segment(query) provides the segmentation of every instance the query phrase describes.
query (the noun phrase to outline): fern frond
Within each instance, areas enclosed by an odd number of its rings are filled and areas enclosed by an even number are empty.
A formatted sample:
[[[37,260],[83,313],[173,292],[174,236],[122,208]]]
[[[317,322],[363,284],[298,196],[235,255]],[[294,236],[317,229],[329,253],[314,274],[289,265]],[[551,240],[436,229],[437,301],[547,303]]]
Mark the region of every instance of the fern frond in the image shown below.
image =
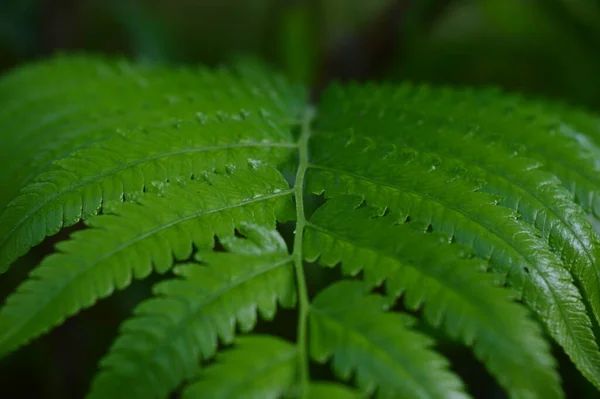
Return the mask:
[[[369,288],[379,285],[385,278],[387,294],[393,297],[404,295],[404,305],[412,311],[422,307],[425,320],[436,328],[441,327],[452,337],[472,347],[475,354],[513,398],[526,397],[533,392],[541,398],[560,397],[560,380],[554,370],[554,360],[538,326],[528,318],[527,311],[509,300],[509,290],[493,287],[493,275],[480,272],[485,266],[483,261],[469,258],[469,253],[462,247],[455,244],[448,244],[444,235],[424,232],[425,226],[412,222],[398,225],[393,214],[374,218],[372,209],[365,207],[357,208],[361,201],[355,197],[339,197],[330,200],[312,215],[306,235],[306,255],[310,261],[319,258],[322,265],[331,266],[341,262],[344,274],[355,275],[364,269],[364,280]],[[352,226],[362,226],[358,230]]]
[[[6,153],[0,172],[0,208],[12,199],[16,191],[48,168],[50,162],[64,157],[76,149],[87,147],[91,143],[110,137],[117,132],[141,126],[147,127],[174,123],[182,119],[219,117],[225,119],[245,114],[260,114],[277,123],[291,123],[305,100],[301,91],[273,78],[266,71],[252,71],[248,68],[241,72],[226,70],[214,71],[204,68],[171,68],[134,65],[128,62],[101,61],[95,58],[80,59],[68,57],[34,67],[18,70],[15,76],[7,75],[0,86],[0,110],[0,123],[5,133],[0,140],[0,145]]]
[[[0,209],[13,200],[0,219],[0,271],[4,271],[18,257],[49,235],[97,212],[102,202],[140,191],[145,182],[164,179],[174,175],[184,176],[212,170],[224,163],[238,164],[249,157],[264,161],[279,160],[289,154],[285,149],[295,148],[288,129],[295,121],[303,96],[301,92],[269,78],[266,72],[248,70],[238,75],[226,70],[215,72],[203,69],[197,71],[133,66],[127,63],[100,63],[74,60],[70,79],[88,81],[87,85],[75,85],[62,88],[60,79],[51,79],[55,90],[32,101],[42,107],[38,112],[24,93],[32,92],[28,78],[16,79],[20,84],[11,84],[11,76],[4,78],[0,87],[0,98],[12,101],[5,104],[0,100],[0,109],[11,108],[0,116],[0,124],[6,134],[0,136],[0,144],[5,154],[0,163]],[[31,76],[37,76],[43,68],[44,75],[61,74],[63,63],[60,59],[41,68],[31,68]],[[38,115],[38,119],[22,117],[19,112]],[[74,112],[60,111],[73,106]],[[14,199],[19,189],[24,190]],[[90,78],[99,74],[105,77]]]
[[[295,382],[297,347],[281,339],[269,336],[251,335],[238,338],[234,348],[220,354],[215,365],[210,365],[199,373],[199,381],[186,388],[183,394],[184,399],[199,399],[203,398],[220,399],[278,399],[290,393]]]
[[[566,266],[573,274],[581,286],[597,320],[600,321],[600,261],[599,256],[600,240],[580,207],[573,202],[572,197],[555,176],[544,171],[540,162],[520,156],[499,142],[489,142],[482,133],[486,127],[479,127],[473,130],[453,122],[442,123],[434,118],[424,120],[423,115],[406,112],[386,112],[387,103],[380,109],[361,110],[359,103],[352,103],[343,114],[334,113],[334,117],[322,118],[321,128],[336,130],[351,125],[354,133],[359,136],[366,136],[377,141],[437,154],[444,159],[443,169],[451,165],[453,172],[468,180],[486,182],[479,190],[500,196],[500,204],[513,209],[519,213],[521,219],[535,226],[549,242],[553,250],[560,254]],[[337,108],[345,96],[331,94]]]
[[[315,193],[325,192],[328,197],[350,194],[362,196],[370,205],[381,208],[389,208],[401,223],[407,218],[429,224],[436,230],[444,233],[450,239],[475,249],[477,255],[490,261],[493,270],[505,276],[510,284],[522,294],[524,300],[541,319],[551,335],[566,351],[577,366],[586,377],[600,387],[600,353],[591,329],[592,325],[581,297],[562,261],[533,227],[519,220],[514,212],[497,204],[497,198],[477,191],[478,186],[444,170],[442,160],[407,149],[399,149],[394,146],[377,145],[371,140],[345,136],[339,132],[332,134],[321,132],[319,146],[313,145],[313,158],[309,176],[309,189]],[[333,154],[328,148],[338,148]]]
[[[77,151],[69,157],[56,162],[49,171],[38,177],[36,182],[24,188],[16,199],[10,203],[0,218],[0,269],[6,269],[12,262],[46,237],[54,234],[61,229],[98,212],[103,202],[118,201],[140,192],[152,181],[168,181],[178,176],[197,176],[206,171],[224,171],[226,165],[246,165],[249,159],[259,160],[277,165],[288,157],[294,146],[288,131],[261,120],[232,120],[225,123],[212,123],[182,122],[177,125],[151,129],[141,129],[122,135],[118,134],[89,149]]]
[[[47,256],[0,309],[0,357],[12,352],[102,298],[154,272],[174,271],[175,277],[156,284],[153,297],[141,303],[123,326],[92,384],[90,398],[164,398],[180,388],[185,397],[327,398],[468,397],[467,390],[428,336],[414,328],[414,317],[387,311],[398,300],[436,331],[469,348],[511,398],[562,398],[557,368],[540,323],[593,384],[600,389],[600,352],[588,311],[600,322],[600,240],[585,212],[600,218],[600,118],[564,106],[534,102],[492,91],[384,85],[328,88],[315,115],[302,89],[294,87],[257,64],[239,62],[234,69],[175,68],[71,56],[16,69],[0,81],[0,273],[46,237],[83,219],[84,227]],[[271,336],[240,336],[254,329],[258,316],[270,321],[280,306],[297,310],[297,323],[285,327],[286,336],[295,329],[295,343]],[[322,279],[312,280],[315,261],[326,267],[340,264],[343,275],[363,278],[334,282],[320,292]],[[311,360],[330,363],[340,383],[311,381]],[[386,295],[369,293],[384,283]],[[295,229],[277,223],[296,219]],[[306,193],[324,194],[325,203]],[[525,304],[538,320],[531,320]],[[309,292],[319,292],[311,303]]]
[[[76,232],[72,239],[58,244],[59,253],[49,256],[32,272],[31,277],[8,298],[0,313],[0,353],[4,354],[24,344],[83,308],[90,307],[97,299],[110,295],[115,288],[122,289],[128,286],[133,278],[145,278],[153,269],[162,274],[170,269],[175,259],[184,260],[192,254],[192,244],[199,249],[212,249],[214,236],[229,237],[240,223],[249,222],[274,227],[276,216],[284,220],[291,192],[279,172],[269,167],[260,165],[237,169],[229,174],[206,174],[203,181],[188,180],[159,186],[156,193],[150,192],[129,198],[133,202],[117,203],[105,208],[106,214],[89,219],[86,223],[91,229]]]
[[[174,270],[179,278],[158,283],[153,291],[157,297],[145,301],[136,308],[134,317],[125,322],[118,338],[107,356],[100,362],[103,369],[94,380],[89,398],[164,398],[182,382],[193,377],[200,361],[211,357],[216,353],[218,339],[224,344],[232,344],[237,324],[243,333],[254,329],[257,311],[268,321],[274,317],[278,300],[283,307],[295,306],[295,289],[293,267],[285,243],[277,231],[259,226],[242,224],[239,230],[248,238],[226,237],[220,241],[228,252],[202,252],[195,258],[202,263],[177,266]],[[218,389],[233,390],[236,373],[240,379],[252,371],[234,363],[238,370],[227,376],[231,380]],[[204,398],[218,398],[217,391],[211,392],[219,387],[219,378],[211,378],[210,382],[199,384],[205,391]],[[257,354],[257,358],[271,361],[269,351],[277,346]],[[289,355],[295,358],[295,347],[290,347]],[[295,368],[292,361],[292,376]]]
[[[447,370],[448,362],[440,355],[431,350],[432,340],[408,328],[412,320],[406,315],[385,313],[389,305],[389,300],[379,295],[366,295],[364,283],[356,281],[342,281],[333,284],[318,294],[311,304],[309,318],[310,337],[309,341],[311,357],[323,363],[333,356],[333,368],[337,376],[347,381],[356,370],[356,384],[367,392],[377,390],[377,398],[467,398],[460,379]]]
[[[338,98],[337,109],[348,111],[359,104],[363,110],[371,109],[375,112],[396,114],[411,113],[421,116],[421,120],[437,121],[441,125],[453,125],[465,134],[470,131],[492,141],[501,141],[513,149],[541,162],[545,168],[555,174],[573,194],[580,205],[588,212],[600,218],[600,162],[600,141],[594,141],[587,134],[598,137],[597,128],[589,131],[580,131],[574,126],[567,123],[569,112],[563,108],[561,113],[552,112],[558,108],[531,101],[527,101],[517,96],[503,94],[498,90],[482,90],[450,88],[436,88],[407,84],[400,86],[386,85],[363,87],[355,85],[343,90],[339,88],[331,91]],[[349,100],[339,105],[340,95]],[[593,122],[580,125],[585,128],[593,126]]]

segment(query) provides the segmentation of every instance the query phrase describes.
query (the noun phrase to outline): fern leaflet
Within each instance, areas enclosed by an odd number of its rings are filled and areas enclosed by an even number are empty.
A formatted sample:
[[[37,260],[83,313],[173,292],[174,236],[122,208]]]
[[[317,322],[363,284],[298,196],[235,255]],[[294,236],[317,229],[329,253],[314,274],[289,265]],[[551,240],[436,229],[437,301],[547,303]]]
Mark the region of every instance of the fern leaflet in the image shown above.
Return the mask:
[[[502,142],[486,141],[484,127],[473,128],[455,122],[442,124],[434,118],[423,120],[422,114],[405,111],[398,113],[386,112],[387,103],[378,109],[362,110],[358,104],[350,106],[344,114],[324,120],[324,129],[338,128],[351,123],[355,133],[368,132],[369,137],[401,147],[408,147],[442,156],[446,165],[452,165],[453,173],[457,173],[463,178],[473,181],[483,191],[500,196],[499,200],[501,204],[518,212],[522,219],[538,228],[544,238],[548,239],[553,249],[560,254],[567,267],[571,269],[587,296],[596,318],[600,321],[600,269],[596,266],[598,258],[598,238],[581,208],[572,201],[572,197],[554,176],[541,170],[544,166],[540,162],[526,158],[506,147]],[[344,98],[343,94],[331,94],[337,104]],[[397,123],[402,123],[402,135],[396,133]],[[368,93],[363,93],[363,97],[369,97]],[[356,118],[358,112],[363,118]],[[478,182],[486,182],[482,187]]]
[[[266,399],[278,399],[291,390],[295,379],[296,353],[296,347],[285,341],[267,336],[251,336],[240,338],[236,348],[222,354],[222,364],[210,366],[199,374],[199,381],[190,385],[184,393],[183,398],[187,399],[204,398],[208,397],[218,399],[233,398]],[[237,383],[231,384],[232,379]]]
[[[96,68],[110,68],[110,75],[116,84],[103,86],[107,98],[92,96],[93,104],[80,103],[78,96],[85,96],[88,91],[76,86],[66,93],[61,89],[54,96],[71,96],[71,104],[78,104],[80,112],[88,112],[86,106],[93,107],[108,127],[134,128],[144,121],[144,126],[121,134],[115,129],[103,130],[90,123],[89,131],[71,130],[60,117],[56,122],[57,133],[46,127],[36,130],[39,138],[24,133],[6,136],[0,143],[10,157],[5,160],[7,167],[0,172],[0,192],[6,195],[5,202],[0,196],[0,207],[13,200],[0,217],[0,271],[4,269],[47,236],[98,212],[103,201],[117,200],[142,191],[146,183],[222,169],[227,165],[242,165],[249,158],[278,163],[295,147],[288,129],[295,117],[296,107],[284,88],[278,92],[269,87],[267,78],[263,78],[264,93],[225,72],[215,75],[203,70],[196,74],[185,70],[163,74],[151,69],[151,76],[139,76],[130,67],[99,64]],[[125,89],[122,85],[137,84],[130,74],[144,81],[150,92],[146,97],[136,90],[124,92],[133,96],[147,114],[161,118],[161,122],[153,123],[130,108],[130,112],[122,113],[123,108],[132,106],[132,98],[116,94]],[[169,112],[165,107],[171,97],[165,93],[165,89],[186,89],[195,100],[184,101],[184,95]],[[11,189],[21,188],[32,179],[22,176],[30,168],[35,179],[23,189],[16,198],[10,198]],[[119,117],[116,121],[103,115],[113,109],[118,111]],[[85,115],[74,122],[78,127],[87,126]],[[39,158],[41,154],[52,160],[57,157],[62,160],[53,164]],[[198,97],[196,93],[208,90],[214,94]],[[154,97],[158,98],[154,106],[144,105]],[[51,101],[52,106],[65,107],[60,101]],[[28,101],[23,101],[23,110],[29,112]],[[18,116],[8,112],[7,117],[22,120]],[[27,149],[32,155],[25,155],[18,151]],[[49,143],[47,136],[55,137]],[[12,166],[20,172],[13,173]]]
[[[477,255],[490,261],[493,270],[503,275],[544,322],[549,332],[567,351],[580,370],[600,387],[600,353],[591,329],[592,325],[581,297],[566,267],[533,227],[518,220],[517,215],[506,208],[497,206],[497,198],[476,191],[478,187],[473,183],[458,178],[451,168],[445,169],[442,160],[407,148],[397,149],[394,145],[382,146],[366,138],[353,136],[322,133],[321,138],[327,145],[315,149],[311,169],[311,191],[315,193],[325,192],[331,198],[345,193],[361,195],[373,206],[392,209],[400,221],[408,217],[427,224],[447,235],[448,239],[473,247]],[[341,148],[334,154],[320,150],[330,146]]]
[[[354,197],[339,197],[329,201],[314,214],[309,223],[306,239],[307,256],[312,260],[320,257],[320,264],[331,266],[341,262],[344,274],[355,275],[364,269],[364,280],[369,288],[379,285],[386,278],[386,293],[393,298],[403,295],[405,307],[413,311],[422,307],[425,320],[436,328],[441,327],[449,336],[460,339],[466,345],[473,346],[474,353],[506,389],[516,397],[527,396],[527,392],[536,392],[539,397],[555,397],[560,390],[559,379],[553,370],[554,362],[537,326],[529,319],[526,311],[510,301],[507,290],[493,287],[493,276],[480,271],[486,266],[479,260],[469,258],[470,253],[458,245],[449,245],[443,235],[425,232],[425,226],[414,222],[398,225],[396,216],[391,214],[374,219],[374,210],[364,206],[356,210],[361,200]],[[358,230],[350,228],[359,225],[369,227]]]
[[[114,396],[125,396],[131,398],[165,397],[182,382],[193,376],[201,359],[210,359],[217,351],[217,337],[224,344],[232,344],[237,320],[241,332],[251,331],[256,323],[256,310],[267,320],[274,318],[277,300],[285,307],[292,307],[295,303],[295,291],[291,261],[285,244],[277,232],[263,227],[242,224],[239,230],[249,238],[231,237],[221,240],[228,253],[204,252],[195,257],[202,263],[177,266],[174,271],[181,278],[160,283],[154,289],[155,297],[139,305],[135,312],[136,316],[123,324],[122,333],[100,365],[105,368],[94,381],[89,398],[104,398]],[[135,370],[143,364],[145,372],[142,381]],[[295,360],[296,352],[293,346],[285,358]],[[214,393],[207,396],[217,398],[218,394]],[[292,363],[292,381],[295,367]],[[250,370],[241,369],[245,374]]]
[[[274,226],[276,215],[283,216],[291,192],[278,172],[267,167],[240,168],[228,175],[208,174],[204,176],[205,181],[192,180],[157,185],[155,193],[150,192],[131,199],[137,202],[116,203],[104,208],[105,214],[88,220],[88,225],[93,228],[75,233],[72,240],[59,244],[57,248],[60,252],[45,259],[28,280],[9,298],[0,313],[0,353],[8,353],[61,322],[67,317],[111,294],[115,288],[122,289],[128,286],[133,278],[145,278],[153,269],[162,274],[172,267],[174,259],[185,260],[192,254],[192,245],[200,249],[212,248],[214,233],[223,238],[233,235],[236,226],[250,219],[262,225]]]
[[[348,379],[355,368],[357,385],[369,392],[378,387],[377,398],[418,397],[439,397],[466,398],[460,380],[446,370],[447,361],[427,348],[432,344],[431,340],[401,327],[411,325],[412,320],[396,315],[383,313],[389,305],[389,301],[382,297],[374,295],[365,295],[365,287],[361,282],[342,281],[329,287],[318,295],[313,301],[310,312],[311,340],[311,356],[320,361],[324,361],[333,354],[333,368],[337,375],[343,379]]]

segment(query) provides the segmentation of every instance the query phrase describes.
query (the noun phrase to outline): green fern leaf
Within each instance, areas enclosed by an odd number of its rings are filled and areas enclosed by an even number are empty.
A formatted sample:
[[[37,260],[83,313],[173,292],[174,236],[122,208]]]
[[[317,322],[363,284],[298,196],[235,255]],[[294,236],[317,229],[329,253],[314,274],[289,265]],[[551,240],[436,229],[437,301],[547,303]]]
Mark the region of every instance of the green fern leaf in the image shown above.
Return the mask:
[[[170,269],[174,259],[185,260],[192,254],[192,245],[202,249],[212,249],[215,233],[224,238],[232,235],[236,226],[249,220],[261,225],[274,226],[276,216],[283,218],[285,208],[289,203],[289,190],[286,183],[278,172],[264,165],[250,168],[239,168],[229,175],[209,174],[204,176],[205,181],[192,181],[159,185],[158,195],[150,193],[132,198],[138,202],[114,203],[113,207],[105,207],[106,214],[88,220],[87,224],[93,228],[75,233],[72,240],[60,243],[57,248],[61,252],[46,258],[30,277],[6,302],[0,313],[0,353],[4,354],[15,349],[61,322],[67,317],[111,294],[115,288],[122,289],[128,286],[133,278],[145,278],[153,269],[162,274]]]
[[[524,300],[541,319],[552,336],[566,351],[583,374],[600,388],[600,355],[585,306],[567,268],[533,227],[520,221],[515,213],[504,207],[498,206],[498,199],[477,191],[478,186],[459,177],[452,168],[445,169],[441,159],[391,145],[378,145],[367,137],[321,132],[319,146],[313,146],[313,157],[309,176],[310,190],[315,193],[325,192],[328,197],[350,194],[362,195],[371,206],[393,209],[399,220],[404,221],[407,217],[432,225],[433,229],[446,233],[449,239],[473,247],[477,255],[490,261],[493,270],[505,276],[510,284],[522,294]],[[328,148],[339,148],[333,154]]]
[[[192,384],[183,392],[183,399],[207,398],[222,399],[278,399],[291,390],[295,382],[297,347],[280,339],[268,336],[251,335],[251,336],[239,338],[235,348],[225,352],[217,359],[218,364],[208,367],[199,373],[199,381]]]
[[[461,177],[475,182],[482,181],[487,183],[479,190],[500,196],[500,204],[515,210],[523,220],[535,226],[549,242],[553,250],[560,254],[566,266],[574,274],[594,312],[596,320],[600,322],[600,280],[599,255],[600,241],[581,208],[573,203],[571,196],[555,176],[542,170],[543,165],[538,161],[525,158],[510,150],[500,142],[490,142],[481,132],[482,128],[477,128],[477,134],[467,126],[456,123],[441,123],[434,118],[424,120],[423,115],[406,112],[387,112],[387,102],[379,109],[361,110],[360,103],[351,103],[343,113],[322,121],[324,129],[338,129],[351,125],[356,135],[367,135],[372,139],[401,147],[408,147],[437,154],[444,159],[444,166],[452,164],[453,173],[460,173]],[[332,93],[330,101],[338,107],[345,95]],[[397,127],[401,122],[403,134],[398,134]],[[368,101],[369,93],[361,97]]]
[[[531,391],[544,398],[559,397],[560,388],[559,380],[554,370],[554,362],[536,324],[529,320],[523,308],[511,302],[506,289],[493,288],[493,275],[481,273],[483,262],[469,258],[464,248],[456,245],[449,245],[443,235],[424,232],[425,226],[412,223],[396,225],[397,220],[392,214],[374,218],[372,209],[365,207],[357,208],[361,201],[351,197],[338,197],[327,202],[310,219],[305,241],[305,253],[309,260],[320,258],[321,265],[332,266],[341,262],[344,274],[355,275],[364,269],[364,280],[369,287],[378,286],[385,277],[387,294],[395,298],[404,294],[404,304],[410,311],[423,307],[423,316],[435,328],[441,327],[452,337],[458,338],[467,345],[472,346],[475,354],[513,397],[526,397]],[[364,226],[359,230],[351,227]]]
[[[4,303],[0,311],[0,356],[10,353],[135,279],[173,270],[177,277],[157,283],[153,297],[141,303],[126,322],[91,385],[90,398],[165,398],[180,388],[184,397],[329,398],[468,397],[467,389],[425,332],[417,332],[410,311],[427,323],[430,334],[451,339],[470,349],[511,398],[562,398],[557,368],[539,324],[562,347],[584,376],[600,389],[600,351],[592,329],[600,319],[600,241],[587,212],[600,219],[600,118],[565,106],[531,101],[493,91],[370,84],[328,88],[314,112],[302,88],[293,87],[257,63],[243,62],[230,69],[173,68],[69,55],[15,69],[0,81],[0,273],[46,238],[83,220],[83,229],[58,245]],[[260,329],[284,330],[291,343],[271,335],[239,336],[253,331],[259,313],[265,321]],[[337,381],[314,381],[312,360],[330,365]],[[331,282],[312,277],[323,273],[316,263],[327,266],[339,265],[344,276]],[[273,318],[279,305],[297,310],[297,323],[285,323]],[[372,293],[383,283],[386,295]],[[295,228],[282,223],[295,219]]]
[[[559,113],[555,113],[556,107],[524,100],[516,96],[503,95],[499,90],[482,90],[447,88],[439,89],[407,84],[402,86],[384,85],[364,87],[352,86],[343,90],[339,88],[331,90],[331,95],[337,97],[337,105],[342,97],[354,99],[353,105],[359,105],[363,111],[371,109],[375,112],[396,114],[411,113],[418,115],[422,121],[437,121],[439,125],[454,125],[465,134],[471,132],[492,141],[502,141],[515,150],[540,161],[546,169],[556,175],[573,194],[580,205],[587,211],[600,217],[600,165],[597,161],[600,157],[600,145],[593,138],[599,139],[597,127],[582,131],[567,123],[569,112],[564,109]],[[336,110],[345,109],[350,111],[352,100],[341,106],[336,106]],[[582,126],[589,128],[594,122]]]
[[[173,270],[181,278],[160,283],[154,289],[155,297],[137,306],[134,317],[122,326],[122,333],[101,365],[104,369],[93,382],[89,398],[164,398],[183,381],[193,376],[201,359],[212,358],[217,348],[217,337],[225,344],[232,344],[237,323],[242,333],[252,330],[256,323],[256,310],[267,320],[274,318],[277,300],[285,307],[293,307],[295,303],[294,275],[290,257],[285,244],[278,232],[258,226],[241,224],[240,231],[249,238],[243,239],[235,237],[223,238],[222,243],[228,253],[204,252],[196,256],[202,265],[192,264],[177,267]],[[295,357],[295,348],[288,344],[291,348],[288,361]],[[203,396],[213,398],[223,397],[215,393]],[[251,370],[239,368],[238,373],[247,373]],[[213,378],[209,383],[215,385],[219,381]],[[292,377],[295,367],[292,361]],[[224,386],[231,388],[231,383]]]
[[[0,136],[0,145],[8,155],[0,165],[0,210],[9,200],[13,200],[0,217],[0,271],[4,271],[12,262],[46,237],[54,234],[63,227],[73,225],[81,219],[97,213],[103,201],[115,200],[142,191],[146,182],[165,181],[174,176],[186,176],[219,169],[229,164],[245,164],[248,158],[277,162],[287,158],[294,145],[288,129],[296,117],[298,100],[303,98],[284,85],[277,91],[265,76],[260,80],[260,72],[255,72],[256,86],[247,84],[247,77],[237,77],[226,71],[215,73],[205,70],[194,72],[185,70],[173,71],[157,68],[137,70],[125,63],[118,65],[89,63],[89,68],[74,68],[72,79],[81,79],[97,70],[107,72],[110,82],[91,80],[92,87],[75,86],[65,93],[56,81],[58,91],[41,98],[48,115],[59,115],[65,101],[52,101],[55,95],[68,100],[66,107],[76,106],[73,128],[61,116],[52,121],[55,131],[46,124],[34,128],[30,134],[17,111],[3,113],[14,123],[4,128],[8,132],[19,130],[19,134]],[[101,125],[88,121],[88,109],[93,109],[101,121]],[[31,103],[25,99],[17,108],[31,114]],[[139,125],[144,120],[144,128],[121,134],[114,127],[126,130]],[[90,96],[88,92],[97,89],[101,84],[104,96]],[[22,85],[7,85],[12,90],[27,90]],[[22,188],[20,195],[13,199],[14,191]],[[137,86],[144,81],[143,95]],[[49,65],[47,73],[51,74],[53,65]],[[38,124],[38,119],[24,118]],[[109,117],[110,112],[116,112],[117,116]],[[167,95],[171,89],[178,94]],[[61,158],[52,165],[48,162]]]
[[[462,388],[462,383],[454,374],[447,372],[448,361],[428,348],[433,344],[430,339],[411,331],[407,327],[411,325],[411,319],[384,312],[389,307],[389,301],[383,297],[375,295],[365,295],[365,286],[362,282],[345,281],[336,283],[322,291],[312,302],[310,310],[310,352],[312,357],[322,363],[333,355],[333,369],[340,378],[348,380],[355,369],[357,385],[368,391],[377,390],[377,398],[468,398]]]
[[[17,258],[46,237],[54,234],[63,227],[73,225],[81,219],[97,213],[103,202],[118,201],[143,191],[148,183],[155,181],[167,181],[179,176],[194,176],[206,171],[224,172],[226,165],[246,165],[249,158],[277,164],[284,159],[294,145],[284,131],[274,127],[269,128],[266,122],[230,121],[226,123],[211,123],[204,125],[192,122],[180,124],[176,127],[157,128],[153,131],[137,131],[133,134],[115,136],[92,148],[79,151],[55,163],[51,170],[39,176],[36,182],[24,188],[19,196],[9,204],[0,220],[0,266],[5,268]]]
[[[263,114],[278,123],[291,123],[304,100],[303,93],[272,77],[268,72],[242,68],[240,72],[224,70],[212,71],[204,68],[194,69],[175,69],[152,66],[135,66],[125,61],[101,61],[96,58],[68,58],[21,69],[4,79],[0,88],[0,99],[18,99],[1,105],[0,122],[7,133],[0,142],[7,155],[5,167],[0,171],[1,206],[11,199],[14,192],[46,169],[51,161],[62,158],[74,150],[114,135],[118,131],[136,127],[142,124],[147,127],[171,124],[181,119],[214,118],[228,119],[241,114]],[[29,97],[19,93],[33,93]],[[38,118],[30,118],[33,113]]]

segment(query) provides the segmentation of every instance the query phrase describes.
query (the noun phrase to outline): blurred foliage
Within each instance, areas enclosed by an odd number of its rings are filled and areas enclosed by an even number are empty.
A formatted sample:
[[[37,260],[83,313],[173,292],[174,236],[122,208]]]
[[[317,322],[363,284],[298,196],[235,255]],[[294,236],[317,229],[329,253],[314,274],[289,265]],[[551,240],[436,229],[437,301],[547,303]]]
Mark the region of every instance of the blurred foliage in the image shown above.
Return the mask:
[[[311,86],[316,100],[321,89],[331,80],[409,80],[451,85],[494,85],[535,96],[546,96],[600,111],[600,0],[0,0],[0,71],[58,52],[85,51],[132,57],[142,62],[219,64],[245,53],[266,60],[291,78]],[[140,299],[147,295],[151,281],[141,283],[85,312],[44,338],[0,363],[0,383],[10,398],[80,398],[101,354],[105,353],[118,326]],[[454,366],[478,397],[502,397],[489,376],[477,374],[481,368],[466,353],[439,336],[441,349],[455,360]],[[0,280],[0,297],[4,298],[42,256],[53,250],[49,240]],[[569,398],[594,397],[594,392],[563,356],[557,353]]]
[[[495,84],[509,89],[555,97],[578,104],[596,107],[600,105],[600,4],[597,0],[463,0],[459,1],[445,1],[444,7],[421,6],[402,33],[405,45],[404,51],[389,72],[396,78],[441,83],[468,84]],[[425,1],[435,6],[439,1]],[[421,24],[425,20],[431,21],[426,25]]]
[[[319,89],[333,79],[377,79],[410,80],[449,84],[496,85],[512,90],[553,97],[588,107],[600,108],[600,1],[596,0],[2,0],[0,4],[0,67],[6,68],[58,51],[83,49],[88,51],[125,55],[149,62],[218,64],[241,53],[257,55],[273,64],[293,78]]]

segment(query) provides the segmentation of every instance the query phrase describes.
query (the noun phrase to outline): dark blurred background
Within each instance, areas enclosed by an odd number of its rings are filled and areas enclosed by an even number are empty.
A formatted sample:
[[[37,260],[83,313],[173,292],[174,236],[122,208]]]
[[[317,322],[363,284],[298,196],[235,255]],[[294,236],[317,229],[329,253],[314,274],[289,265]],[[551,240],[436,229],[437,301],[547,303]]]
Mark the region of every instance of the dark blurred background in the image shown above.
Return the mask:
[[[0,0],[0,72],[61,52],[83,51],[129,57],[139,61],[175,64],[190,63],[221,64],[242,54],[258,56],[294,80],[309,86],[316,101],[321,90],[332,80],[361,80],[412,81],[454,85],[499,86],[507,90],[555,99],[592,110],[600,110],[600,0],[228,0]],[[82,398],[100,358],[107,350],[122,320],[130,314],[132,307],[150,293],[151,279],[133,286],[77,316],[55,331],[0,362],[0,397],[5,398]],[[479,398],[503,398],[502,393],[469,352],[439,336],[439,348],[451,358],[453,366],[469,385],[472,393]],[[33,264],[52,249],[49,239],[0,279],[0,298],[5,298],[27,274]],[[568,398],[600,397],[556,349]]]

